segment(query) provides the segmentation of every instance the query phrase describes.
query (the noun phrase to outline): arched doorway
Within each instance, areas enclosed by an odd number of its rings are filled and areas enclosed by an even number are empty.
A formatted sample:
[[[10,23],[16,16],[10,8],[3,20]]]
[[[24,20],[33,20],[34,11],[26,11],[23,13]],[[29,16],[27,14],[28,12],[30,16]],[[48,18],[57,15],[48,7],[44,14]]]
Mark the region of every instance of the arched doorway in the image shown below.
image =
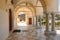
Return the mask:
[[[29,18],[29,24],[32,24],[32,18]]]
[[[30,9],[26,7],[22,7],[18,9],[15,15],[17,16],[15,16],[16,20],[17,25],[16,23],[18,30],[20,28],[22,30],[29,28],[26,26],[32,25],[33,21],[32,23],[33,20],[32,20],[33,15],[31,9]],[[31,19],[29,19],[30,17]],[[30,22],[31,22],[31,23],[30,24]]]
[[[13,28],[12,23],[12,11],[13,10],[9,9],[9,31],[12,31],[12,26]]]

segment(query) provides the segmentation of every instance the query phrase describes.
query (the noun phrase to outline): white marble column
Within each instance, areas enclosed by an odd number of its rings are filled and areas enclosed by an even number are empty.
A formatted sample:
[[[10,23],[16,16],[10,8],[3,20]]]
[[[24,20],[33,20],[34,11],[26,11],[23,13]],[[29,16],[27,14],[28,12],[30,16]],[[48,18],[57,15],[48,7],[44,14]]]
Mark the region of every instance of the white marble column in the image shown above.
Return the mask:
[[[34,15],[33,17],[33,27],[34,25]]]
[[[55,14],[53,13],[51,13],[52,17],[52,23],[51,32],[55,34],[56,34],[55,27]]]
[[[40,16],[40,28],[42,28],[42,16]]]
[[[46,26],[45,35],[48,35],[49,33],[49,15],[50,14],[46,13]]]
[[[37,25],[37,19],[38,19],[36,15],[36,27]]]
[[[34,26],[36,26],[36,16],[34,16],[34,21],[33,19],[34,23]]]
[[[51,31],[55,31],[55,14],[53,13],[51,13],[52,17],[52,26]]]

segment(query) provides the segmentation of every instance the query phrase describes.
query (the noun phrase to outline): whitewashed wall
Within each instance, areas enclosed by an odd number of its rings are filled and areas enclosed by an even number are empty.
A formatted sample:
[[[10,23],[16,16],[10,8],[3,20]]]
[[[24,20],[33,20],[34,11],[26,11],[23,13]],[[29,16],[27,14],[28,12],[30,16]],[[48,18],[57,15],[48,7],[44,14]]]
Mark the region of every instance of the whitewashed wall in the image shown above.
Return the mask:
[[[8,37],[9,31],[9,22],[8,13],[3,12],[5,11],[0,10],[0,40],[4,40]]]

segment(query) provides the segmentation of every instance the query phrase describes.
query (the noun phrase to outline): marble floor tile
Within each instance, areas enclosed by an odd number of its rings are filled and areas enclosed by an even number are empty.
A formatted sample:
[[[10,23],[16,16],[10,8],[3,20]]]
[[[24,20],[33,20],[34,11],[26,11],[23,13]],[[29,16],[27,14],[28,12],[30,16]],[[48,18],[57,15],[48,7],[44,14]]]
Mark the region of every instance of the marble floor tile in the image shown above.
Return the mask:
[[[32,28],[28,28],[30,29],[26,31],[21,30],[21,32],[16,32],[11,34],[7,39],[8,40],[60,40],[60,34],[58,34],[55,36],[50,35],[52,36],[46,36],[44,35],[44,31],[41,31],[44,29],[37,29],[34,27],[30,27]]]

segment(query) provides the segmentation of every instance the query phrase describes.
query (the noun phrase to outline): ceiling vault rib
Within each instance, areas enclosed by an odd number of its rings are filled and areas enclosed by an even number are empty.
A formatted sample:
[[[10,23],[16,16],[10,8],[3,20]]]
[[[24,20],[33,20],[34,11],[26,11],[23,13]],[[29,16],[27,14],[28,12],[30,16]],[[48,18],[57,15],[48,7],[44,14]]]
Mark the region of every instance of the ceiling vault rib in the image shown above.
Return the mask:
[[[18,11],[21,12],[32,12],[30,11]]]
[[[32,7],[30,6],[29,6],[25,5],[27,6],[23,5],[19,5],[24,7],[28,6],[26,7]],[[45,7],[43,6],[33,6],[36,7]]]
[[[38,0],[36,1],[36,5],[37,7]]]

